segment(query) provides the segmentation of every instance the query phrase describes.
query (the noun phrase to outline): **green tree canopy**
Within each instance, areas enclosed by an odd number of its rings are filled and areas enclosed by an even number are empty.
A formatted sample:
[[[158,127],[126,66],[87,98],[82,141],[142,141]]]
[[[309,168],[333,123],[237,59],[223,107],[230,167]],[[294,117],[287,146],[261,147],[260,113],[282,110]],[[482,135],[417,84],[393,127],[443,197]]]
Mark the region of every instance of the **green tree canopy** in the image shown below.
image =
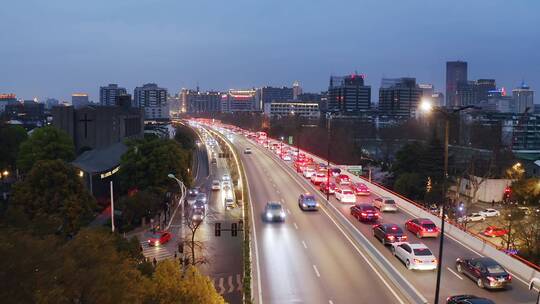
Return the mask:
[[[196,135],[193,130],[189,127],[181,124],[176,127],[175,134],[175,140],[179,142],[182,147],[187,150],[191,150],[195,149],[195,143]]]
[[[423,198],[426,191],[426,181],[423,177],[416,173],[404,173],[399,176],[394,185],[394,189],[401,194],[409,198],[414,199],[419,199]]]
[[[410,173],[418,171],[418,163],[419,159],[423,156],[424,152],[424,147],[419,143],[415,142],[404,145],[396,154],[395,161],[392,167],[392,172],[397,176],[398,176],[404,173]]]
[[[15,125],[0,124],[0,170],[11,170],[15,169],[18,154],[20,145],[23,142],[27,139],[27,134],[25,129],[21,126]]]
[[[21,144],[17,161],[17,167],[27,173],[38,160],[51,160],[60,159],[67,162],[72,161],[75,157],[75,148],[72,140],[66,132],[52,126],[46,126],[46,127],[35,129],[28,139]]]
[[[520,203],[539,206],[540,202],[540,179],[536,178],[529,178],[527,179],[520,179],[513,182],[511,186],[512,192],[512,199]]]
[[[39,223],[44,223],[51,229],[57,229],[66,234],[71,234],[77,232],[80,228],[91,220],[93,210],[95,207],[95,201],[85,188],[80,178],[76,173],[76,169],[70,165],[60,160],[43,160],[36,163],[24,180],[15,184],[11,201],[12,207],[22,210],[37,227]]]
[[[139,191],[131,196],[125,196],[120,199],[116,206],[122,213],[121,221],[122,225],[121,229],[126,232],[135,226],[141,223],[141,219],[144,217],[153,218],[159,210],[161,203],[160,196],[148,190]]]
[[[123,189],[126,190],[134,187],[140,189],[152,188],[161,190],[163,192],[169,187],[175,187],[176,182],[167,177],[169,173],[175,174],[178,178],[182,179],[188,187],[191,183],[191,178],[188,172],[188,168],[190,168],[189,153],[185,150],[181,148],[180,144],[173,140],[150,138],[146,138],[128,142],[128,151],[122,156],[121,161],[120,179]]]

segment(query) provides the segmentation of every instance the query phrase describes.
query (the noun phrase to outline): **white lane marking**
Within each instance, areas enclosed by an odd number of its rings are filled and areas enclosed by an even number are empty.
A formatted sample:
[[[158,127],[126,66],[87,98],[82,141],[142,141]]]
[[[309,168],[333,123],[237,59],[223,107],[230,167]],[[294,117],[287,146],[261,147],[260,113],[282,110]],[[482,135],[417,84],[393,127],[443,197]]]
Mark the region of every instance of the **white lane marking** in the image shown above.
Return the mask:
[[[275,191],[277,192],[275,193],[280,194],[280,191],[278,190]]]
[[[453,274],[459,278],[461,280],[463,280],[463,278],[457,273],[450,268],[448,266],[447,269],[448,270]]]
[[[320,274],[316,266],[316,265],[313,264],[313,268],[318,278],[319,276],[320,278]]]
[[[359,248],[353,241],[338,224],[328,213],[324,208],[320,208],[334,224],[342,234],[349,242],[377,275],[379,278],[388,289],[401,304],[405,304],[405,302],[400,298],[396,292],[382,275],[368,259],[360,250]],[[285,168],[276,161],[275,162],[279,164],[286,173],[301,187],[308,192],[307,188],[294,177],[288,170],[288,168]],[[362,233],[356,229],[357,233]],[[416,292],[419,294],[421,293]]]
[[[332,300],[329,300],[329,304],[334,304]]]
[[[298,227],[296,223],[293,223],[296,230],[297,228],[298,230]]]
[[[282,198],[280,199],[283,204],[285,202],[284,198]]]
[[[224,280],[223,278],[219,278],[219,285],[218,283],[219,290],[219,294],[222,295],[225,293]]]
[[[290,215],[291,213],[290,209],[287,209],[288,214]]]
[[[243,284],[242,280],[242,276],[239,274],[236,275],[237,286],[238,284],[237,291],[242,291]]]
[[[302,243],[305,249],[307,249],[307,245],[303,239],[302,242]]]
[[[228,279],[229,288],[228,293],[230,293],[234,291],[233,276],[229,276]]]

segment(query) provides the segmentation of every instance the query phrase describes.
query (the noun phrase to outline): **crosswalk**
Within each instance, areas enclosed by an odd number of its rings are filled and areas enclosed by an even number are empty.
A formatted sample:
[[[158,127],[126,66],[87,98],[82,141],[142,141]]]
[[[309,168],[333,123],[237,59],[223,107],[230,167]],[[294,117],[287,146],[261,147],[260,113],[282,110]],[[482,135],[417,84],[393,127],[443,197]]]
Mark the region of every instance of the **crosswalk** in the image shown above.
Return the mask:
[[[145,241],[141,241],[140,243],[143,250],[142,251],[143,255],[150,260],[153,260],[154,258],[158,261],[174,257],[174,252],[170,252],[174,249],[167,248],[166,246],[149,246],[147,242]]]
[[[230,276],[216,278],[212,278],[213,284],[220,295],[223,295],[235,292],[242,292],[242,276],[241,274],[238,274],[234,275],[228,275]]]

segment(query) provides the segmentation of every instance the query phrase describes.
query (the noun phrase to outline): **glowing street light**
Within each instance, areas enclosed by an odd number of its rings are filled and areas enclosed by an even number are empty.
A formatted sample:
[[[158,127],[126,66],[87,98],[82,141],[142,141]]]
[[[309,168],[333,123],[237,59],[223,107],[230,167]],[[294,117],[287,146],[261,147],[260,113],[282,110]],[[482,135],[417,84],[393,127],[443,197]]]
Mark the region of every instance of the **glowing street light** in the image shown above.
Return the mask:
[[[419,107],[420,111],[427,114],[427,113],[431,113],[433,110],[433,106],[432,102],[428,99],[422,99],[419,105]]]

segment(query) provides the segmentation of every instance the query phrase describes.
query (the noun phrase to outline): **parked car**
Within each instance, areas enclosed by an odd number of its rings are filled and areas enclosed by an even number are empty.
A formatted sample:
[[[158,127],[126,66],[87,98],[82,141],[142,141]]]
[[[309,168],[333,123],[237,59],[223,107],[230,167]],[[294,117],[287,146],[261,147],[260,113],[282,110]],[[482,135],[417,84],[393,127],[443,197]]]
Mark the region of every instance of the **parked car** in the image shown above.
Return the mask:
[[[356,197],[354,193],[351,189],[347,188],[340,187],[335,190],[335,196],[337,200],[343,203],[356,203]]]
[[[421,243],[396,242],[391,244],[392,246],[392,253],[405,264],[408,269],[411,270],[415,269],[418,270],[433,270],[437,268],[437,260],[433,254],[427,246]]]
[[[460,218],[459,217],[458,222],[474,222],[483,221],[486,219],[485,216],[482,215],[478,213],[472,213],[468,215]]]
[[[384,245],[396,242],[404,242],[407,240],[407,236],[404,234],[402,229],[398,225],[394,224],[378,224],[373,227],[373,233],[375,237],[380,240],[383,245]]]
[[[448,297],[446,303],[449,304],[494,304],[496,303],[491,300],[486,298],[480,297],[478,297],[474,295],[454,295],[456,296],[452,296]]]
[[[493,289],[499,289],[504,288],[511,283],[512,277],[501,265],[491,258],[487,257],[481,257],[479,258],[466,259],[458,258],[456,261],[456,268],[458,272],[464,274],[474,280],[480,288]]]
[[[149,246],[157,246],[162,245],[170,241],[172,237],[171,233],[167,232],[155,232],[157,233],[153,233],[147,241]]]
[[[378,197],[373,200],[373,206],[378,209],[382,212],[388,211],[393,212],[397,212],[398,210],[397,206],[394,200],[388,197]]]
[[[353,191],[354,191],[356,195],[368,196],[371,194],[370,190],[365,184],[361,183],[352,183],[350,186]]]
[[[489,209],[485,209],[479,212],[477,212],[481,215],[482,215],[487,218],[488,217],[495,217],[500,216],[500,211],[496,210],[497,209],[487,208]]]
[[[349,185],[351,182],[349,176],[348,176],[344,174],[340,174],[340,175],[336,177],[336,183],[340,185]]]
[[[298,199],[298,204],[301,210],[318,210],[319,206],[319,205],[314,195],[307,193],[303,194],[300,194],[299,198]]]
[[[412,219],[408,220],[405,224],[405,228],[416,235],[418,238],[429,237],[438,237],[440,232],[436,226],[431,220],[423,218]]]
[[[352,206],[350,209],[350,214],[354,217],[360,221],[377,221],[379,218],[379,212],[370,204],[359,204]]]
[[[487,226],[483,233],[485,236],[492,237],[501,237],[507,234],[508,234],[508,230],[494,226]]]

